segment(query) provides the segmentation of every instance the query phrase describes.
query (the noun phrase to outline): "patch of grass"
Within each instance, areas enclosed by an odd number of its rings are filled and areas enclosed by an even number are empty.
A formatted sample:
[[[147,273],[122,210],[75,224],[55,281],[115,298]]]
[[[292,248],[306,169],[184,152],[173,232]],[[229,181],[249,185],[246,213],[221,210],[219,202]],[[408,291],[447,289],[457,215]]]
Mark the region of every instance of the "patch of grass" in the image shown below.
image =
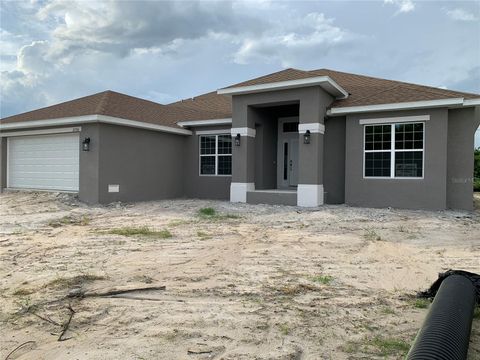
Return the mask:
[[[383,314],[390,315],[396,314],[394,310],[392,308],[388,307],[383,307],[381,311]]]
[[[343,345],[341,349],[345,352],[353,354],[353,353],[358,354],[362,353],[367,354],[373,354],[383,356],[391,356],[398,355],[405,356],[410,348],[410,345],[402,339],[389,338],[377,336],[376,337],[370,338],[367,337],[362,340],[358,341],[350,341]]]
[[[87,283],[99,280],[105,280],[107,277],[90,274],[84,274],[71,277],[58,277],[46,284],[47,287],[62,288],[69,288],[78,287],[86,283]]]
[[[309,291],[318,291],[320,290],[316,287],[311,285],[305,284],[297,284],[293,285],[290,285],[284,286],[277,290],[281,293],[281,294],[291,296],[305,293]]]
[[[279,327],[281,333],[286,336],[290,334],[290,329],[289,325],[285,323],[286,324],[280,324]]]
[[[201,231],[197,231],[197,236],[202,240],[206,240],[211,238],[211,235],[205,232]]]
[[[18,289],[14,292],[13,293],[14,296],[25,296],[33,294],[35,291],[32,289],[21,288],[19,289]]]
[[[374,229],[369,229],[365,231],[364,236],[365,239],[371,241],[381,241],[383,240],[380,235],[378,235]]]
[[[88,216],[84,215],[79,217],[69,216],[71,215],[60,218],[52,220],[48,222],[48,225],[55,228],[67,225],[76,225],[85,226],[89,224],[91,220]]]
[[[208,207],[206,208],[201,208],[198,212],[198,214],[201,218],[215,221],[216,220],[237,219],[241,218],[240,217],[240,216],[233,214],[221,214],[217,212],[214,208]]]
[[[389,338],[385,338],[377,336],[369,341],[369,344],[378,349],[383,356],[401,354],[406,355],[409,349],[410,349],[410,345],[406,342],[400,339]]]
[[[417,298],[419,299],[414,299],[412,302],[412,304],[415,308],[424,309],[428,308],[430,304],[430,301],[427,299],[421,298]]]
[[[477,306],[474,311],[473,318],[474,319],[480,319],[480,306]]]
[[[146,237],[154,237],[166,239],[173,237],[169,230],[164,229],[159,231],[151,229],[147,226],[142,226],[140,227],[127,227],[115,228],[107,231],[108,234],[120,235],[130,237],[137,237],[141,236]]]
[[[334,279],[332,276],[326,275],[316,275],[318,276],[314,276],[310,279],[314,282],[319,283],[326,285],[329,285],[333,280]]]
[[[217,215],[217,213],[215,209],[210,207],[206,207],[208,208],[202,208],[198,211],[199,215],[206,216],[213,216]]]
[[[166,226],[175,227],[188,224],[192,222],[188,220],[177,219],[175,219],[171,221]]]

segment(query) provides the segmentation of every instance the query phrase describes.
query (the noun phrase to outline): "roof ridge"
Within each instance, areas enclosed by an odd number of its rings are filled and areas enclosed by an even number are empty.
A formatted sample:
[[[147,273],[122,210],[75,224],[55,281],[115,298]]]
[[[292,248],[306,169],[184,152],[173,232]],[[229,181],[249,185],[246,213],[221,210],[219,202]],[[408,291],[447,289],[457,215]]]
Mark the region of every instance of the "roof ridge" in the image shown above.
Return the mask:
[[[100,115],[103,115],[106,110],[107,105],[111,92],[110,90],[105,90],[107,91],[104,91],[100,100],[96,108],[96,113]]]

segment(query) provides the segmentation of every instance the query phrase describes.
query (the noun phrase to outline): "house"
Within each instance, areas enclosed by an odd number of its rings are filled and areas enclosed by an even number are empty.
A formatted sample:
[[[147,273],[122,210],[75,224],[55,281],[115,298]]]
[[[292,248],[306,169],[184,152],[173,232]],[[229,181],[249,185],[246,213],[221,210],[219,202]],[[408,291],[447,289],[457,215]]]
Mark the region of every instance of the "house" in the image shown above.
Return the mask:
[[[480,123],[480,95],[447,90],[323,69],[308,71],[287,69],[174,103],[163,105],[110,91],[100,93],[2,119],[0,123],[1,147],[0,188],[54,190],[78,192],[80,200],[89,203],[107,203],[117,201],[136,201],[183,197],[217,199],[228,199],[233,202],[283,204],[313,207],[327,203],[371,207],[392,207],[422,209],[473,209],[472,189],[474,134]]]

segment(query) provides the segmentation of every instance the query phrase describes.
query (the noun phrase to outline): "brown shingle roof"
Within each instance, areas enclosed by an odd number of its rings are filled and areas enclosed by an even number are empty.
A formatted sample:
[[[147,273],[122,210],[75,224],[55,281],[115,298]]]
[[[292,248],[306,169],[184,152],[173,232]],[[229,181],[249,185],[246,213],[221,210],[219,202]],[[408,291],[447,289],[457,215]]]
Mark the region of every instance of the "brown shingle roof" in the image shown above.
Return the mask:
[[[215,92],[206,93],[193,98],[179,101],[166,105],[110,91],[100,93],[2,119],[1,123],[60,118],[87,115],[105,115],[173,127],[177,127],[176,123],[180,121],[217,119],[231,117],[231,100],[229,96],[219,95]],[[326,69],[306,71],[290,68],[230,86],[234,87],[263,84],[282,81],[302,79],[319,76],[329,76],[350,94],[347,98],[334,101],[331,107],[345,107],[416,101],[456,98],[480,98],[480,95],[437,88],[414,84],[347,73]]]

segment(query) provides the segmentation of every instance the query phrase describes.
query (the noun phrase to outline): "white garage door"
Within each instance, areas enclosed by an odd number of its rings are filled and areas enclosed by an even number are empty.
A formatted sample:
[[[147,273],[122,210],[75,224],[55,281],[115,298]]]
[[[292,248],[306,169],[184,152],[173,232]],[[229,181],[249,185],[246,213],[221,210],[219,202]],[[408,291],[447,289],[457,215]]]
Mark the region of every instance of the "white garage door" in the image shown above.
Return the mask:
[[[79,136],[77,132],[72,134],[8,137],[8,176],[7,174],[8,187],[13,188],[42,189],[51,190],[78,191],[79,183]]]

